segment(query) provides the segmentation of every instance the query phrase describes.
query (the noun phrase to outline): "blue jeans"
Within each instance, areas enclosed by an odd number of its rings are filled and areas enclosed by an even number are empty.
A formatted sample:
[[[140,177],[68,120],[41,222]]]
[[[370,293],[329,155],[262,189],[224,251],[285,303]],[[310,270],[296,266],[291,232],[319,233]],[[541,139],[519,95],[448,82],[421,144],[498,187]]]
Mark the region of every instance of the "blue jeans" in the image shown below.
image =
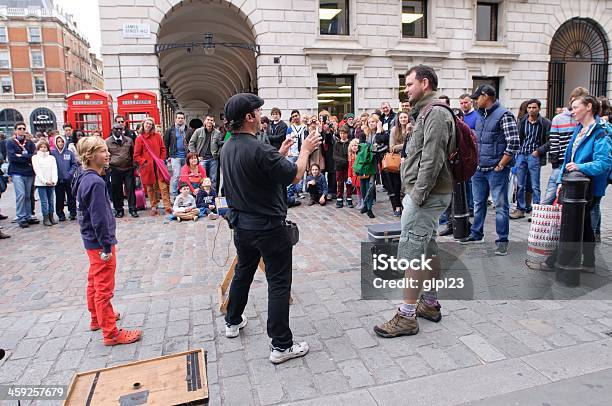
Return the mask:
[[[474,208],[474,202],[472,188],[472,181],[470,178],[466,183],[466,192],[468,207],[469,212],[473,212]]]
[[[365,208],[371,212],[373,206],[374,200],[374,194],[373,189],[375,189],[375,176],[371,176],[365,179],[360,179],[360,192],[361,198]]]
[[[527,176],[530,176],[533,193],[532,203],[536,204],[540,204],[540,158],[525,154],[517,154],[516,160],[518,184],[517,197],[517,209],[524,212],[529,211],[532,207],[526,207],[525,195],[527,184]]]
[[[472,178],[472,182],[474,201],[474,209],[475,211],[474,222],[471,228],[471,236],[476,239],[481,240],[484,236],[483,230],[486,217],[487,205],[487,199],[490,191],[492,196],[496,212],[496,230],[498,237],[497,242],[504,242],[508,241],[509,231],[509,206],[508,193],[510,168],[506,167],[501,171],[497,172],[493,170],[486,172],[478,170]]]
[[[178,183],[180,175],[181,168],[185,165],[185,158],[170,158],[172,170],[172,174],[170,184],[170,193],[173,198],[177,196],[179,192],[178,187]]]
[[[16,202],[16,212],[19,223],[25,223],[31,216],[32,209],[31,206],[31,193],[34,180],[34,176],[24,176],[13,174],[11,177],[14,185]]]
[[[552,204],[556,198],[557,186],[558,188],[557,180],[560,173],[561,167],[553,168],[549,178],[548,183],[546,190],[544,199],[541,200],[541,204],[548,205]]]
[[[212,183],[212,187],[216,189],[217,191],[217,160],[213,158],[209,159],[207,159],[202,161],[202,165],[204,168],[208,177],[210,178]]]
[[[600,234],[601,224],[601,214],[600,205],[602,197],[598,196],[593,198],[592,206],[590,214],[591,218],[591,224],[594,234]]]
[[[41,209],[43,216],[53,213],[54,209],[55,190],[55,186],[38,186],[37,188],[39,196],[40,201]]]

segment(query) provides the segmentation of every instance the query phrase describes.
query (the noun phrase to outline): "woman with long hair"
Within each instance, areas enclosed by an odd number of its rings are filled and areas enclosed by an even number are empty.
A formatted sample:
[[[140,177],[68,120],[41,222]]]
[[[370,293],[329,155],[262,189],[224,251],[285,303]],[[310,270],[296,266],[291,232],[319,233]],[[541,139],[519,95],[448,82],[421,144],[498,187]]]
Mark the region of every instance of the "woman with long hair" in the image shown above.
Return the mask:
[[[583,272],[595,272],[595,238],[592,226],[591,212],[593,207],[599,205],[602,198],[605,194],[608,176],[612,167],[612,142],[611,138],[597,116],[600,108],[600,103],[596,98],[590,95],[577,97],[572,103],[572,114],[578,124],[567,147],[558,180],[557,197],[562,190],[562,177],[571,172],[578,171],[587,176],[590,180],[585,211],[583,230]],[[542,271],[552,271],[557,257],[557,250],[540,266]],[[559,255],[575,255],[572,249]],[[562,203],[562,196],[559,203]]]
[[[159,201],[158,194],[161,194],[164,207],[167,214],[172,214],[172,206],[170,201],[169,188],[168,184],[164,178],[161,170],[156,162],[164,162],[167,156],[167,152],[161,135],[155,131],[155,123],[153,119],[149,117],[144,120],[139,136],[136,139],[134,150],[134,159],[138,164],[140,168],[140,178],[145,188],[151,204],[151,215],[155,216],[159,214],[157,208]]]
[[[366,214],[371,218],[375,217],[372,210],[375,197],[375,175],[369,174],[360,174],[360,187],[361,201],[363,202],[363,206],[360,211],[362,214]],[[360,145],[360,148],[373,148],[376,143],[376,136],[383,134],[382,125],[378,116],[374,114],[367,119],[367,126],[363,129],[364,131],[360,139],[360,144],[368,144],[366,145]],[[376,165],[376,160],[373,158],[372,164]]]
[[[408,137],[411,126],[410,127],[409,114],[403,111],[398,113],[397,118],[397,125],[392,127],[390,136],[389,147],[389,152],[397,154],[402,154],[405,141]],[[401,180],[400,173],[385,172],[383,176],[387,178],[386,182],[389,188],[388,192],[393,211],[394,216],[399,217],[401,216],[402,209],[401,190]]]

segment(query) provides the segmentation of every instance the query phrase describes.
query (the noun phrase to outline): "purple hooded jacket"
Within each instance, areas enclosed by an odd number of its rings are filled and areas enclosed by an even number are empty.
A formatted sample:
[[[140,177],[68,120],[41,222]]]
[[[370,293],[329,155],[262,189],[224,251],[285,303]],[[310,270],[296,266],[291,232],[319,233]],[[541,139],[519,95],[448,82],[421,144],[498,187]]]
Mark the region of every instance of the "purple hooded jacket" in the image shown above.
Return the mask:
[[[115,233],[116,231],[116,223],[111,206],[110,197],[104,179],[95,171],[90,169],[84,170],[79,168],[77,176],[74,180],[72,186],[73,195],[76,197],[77,209],[77,216],[81,230],[81,235],[84,245],[87,250],[96,249],[103,249],[103,253],[111,253],[112,246],[117,244]]]

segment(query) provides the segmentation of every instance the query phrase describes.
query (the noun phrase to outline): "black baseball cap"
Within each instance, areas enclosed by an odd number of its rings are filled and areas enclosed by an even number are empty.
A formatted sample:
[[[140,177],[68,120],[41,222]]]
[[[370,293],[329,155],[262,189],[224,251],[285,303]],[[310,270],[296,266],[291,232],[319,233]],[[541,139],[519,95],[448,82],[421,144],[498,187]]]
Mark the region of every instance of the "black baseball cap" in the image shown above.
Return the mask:
[[[239,93],[230,98],[225,105],[224,110],[224,115],[228,121],[235,121],[244,119],[245,115],[263,106],[264,100],[255,94],[249,93]]]
[[[481,84],[483,85],[478,86],[476,90],[474,92],[470,97],[472,99],[476,99],[481,95],[488,95],[494,98],[496,97],[496,92],[495,88],[490,85],[485,84]]]

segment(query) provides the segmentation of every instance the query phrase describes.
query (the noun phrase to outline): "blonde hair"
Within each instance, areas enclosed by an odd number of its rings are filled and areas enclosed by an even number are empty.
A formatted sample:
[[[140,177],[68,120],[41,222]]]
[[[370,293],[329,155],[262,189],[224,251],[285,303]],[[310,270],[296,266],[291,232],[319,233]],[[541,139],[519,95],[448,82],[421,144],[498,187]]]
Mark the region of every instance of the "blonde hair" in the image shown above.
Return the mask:
[[[348,150],[349,156],[356,155],[356,153],[352,152],[352,147],[355,145],[359,146],[359,139],[355,138],[349,142],[349,145]]]
[[[155,133],[156,131],[156,124],[153,118],[151,117],[147,117],[141,122],[142,126],[140,132],[142,134],[146,133],[145,132],[145,122],[149,121],[152,125],[152,128],[150,132],[148,133]]]
[[[83,165],[88,165],[91,160],[92,160],[95,153],[101,150],[106,149],[106,144],[104,140],[100,137],[82,137],[77,144],[77,152],[79,160]]]
[[[36,145],[36,151],[40,151],[39,150],[41,146],[45,146],[47,147],[47,151],[50,151],[50,146],[49,142],[45,139],[41,139]]]
[[[380,122],[380,119],[378,115],[374,114],[373,114],[369,116],[365,126],[364,126],[363,130],[366,136],[370,136],[372,131],[369,126],[369,121],[371,120],[375,120],[377,124]]]

